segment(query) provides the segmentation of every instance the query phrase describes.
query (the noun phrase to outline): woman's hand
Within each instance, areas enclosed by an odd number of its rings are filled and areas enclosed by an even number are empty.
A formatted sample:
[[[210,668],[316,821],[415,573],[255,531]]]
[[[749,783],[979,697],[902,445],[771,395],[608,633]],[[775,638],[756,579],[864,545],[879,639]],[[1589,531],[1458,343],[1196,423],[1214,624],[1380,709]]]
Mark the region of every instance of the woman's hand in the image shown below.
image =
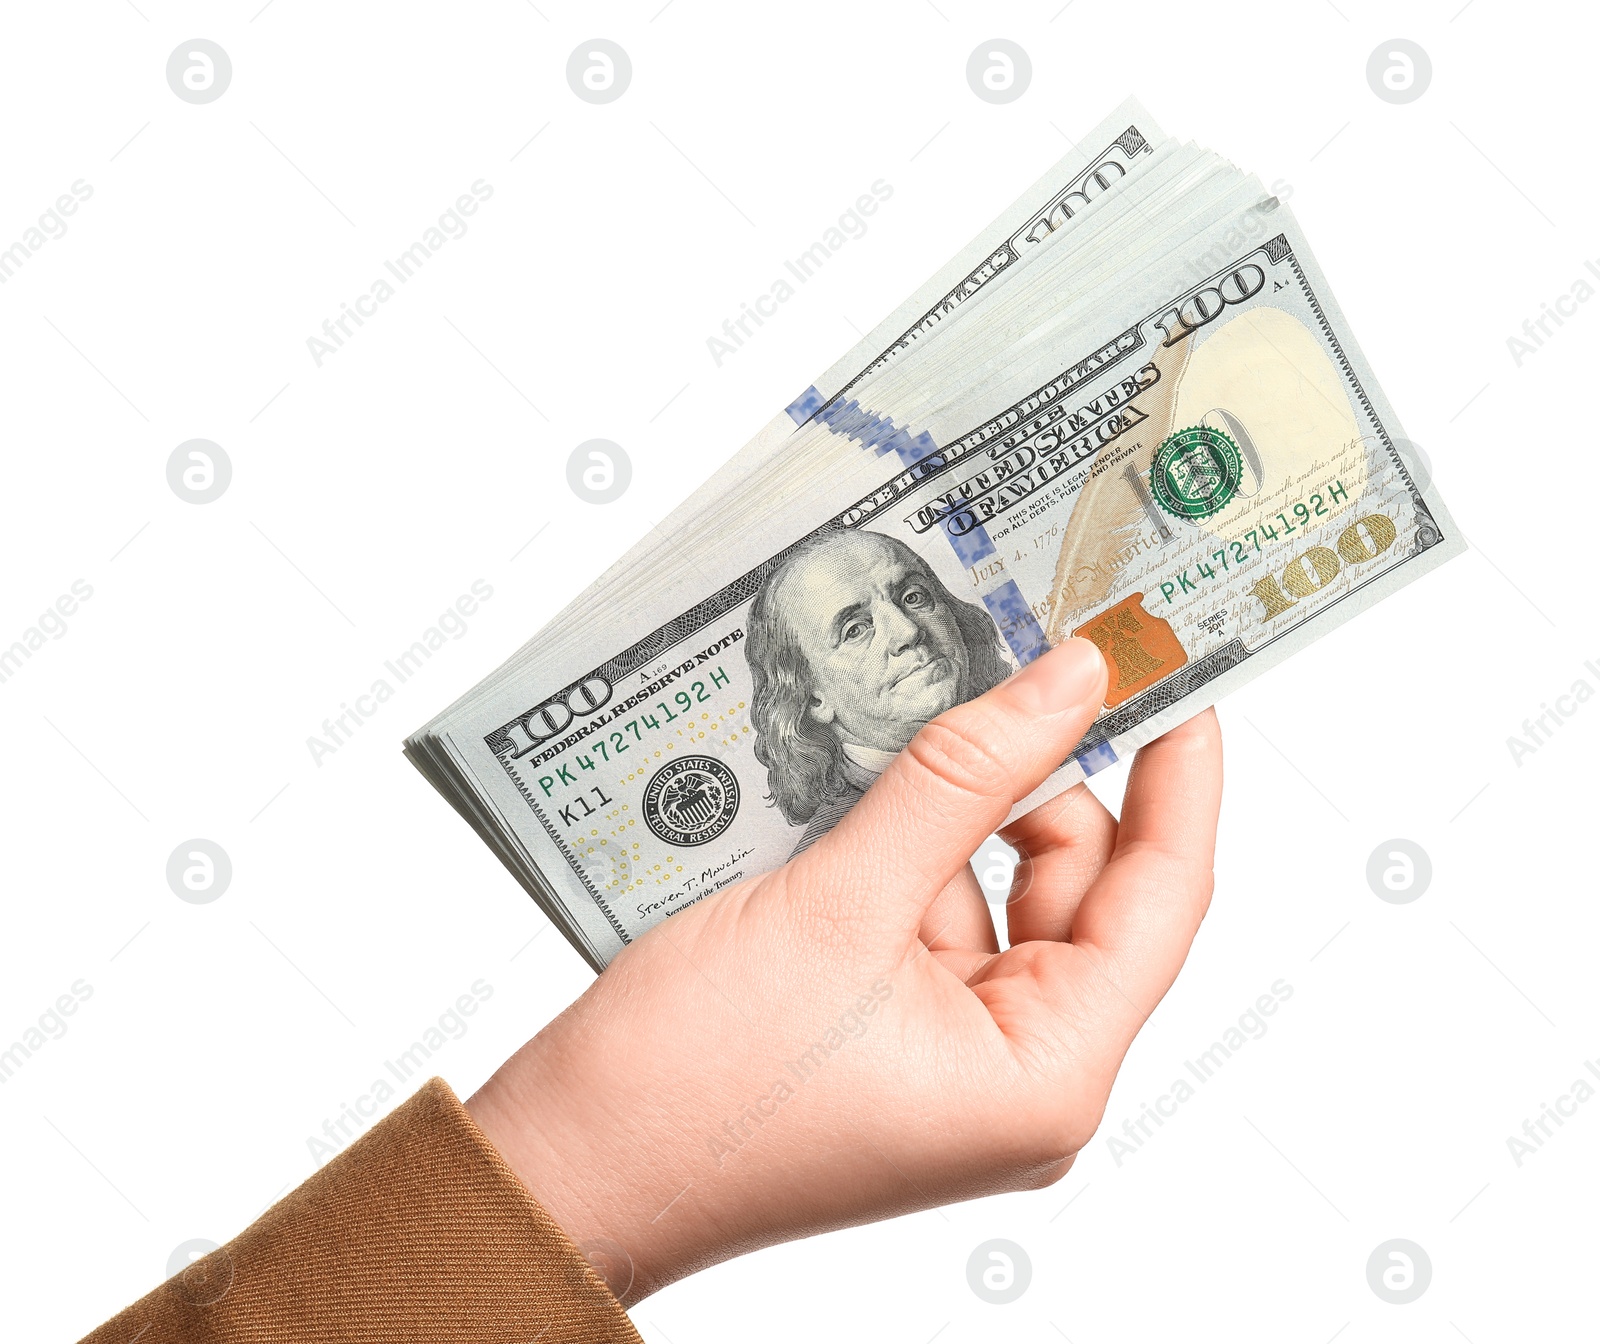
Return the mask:
[[[1095,646],[1074,638],[995,688],[931,721],[832,832],[783,868],[702,900],[627,948],[582,997],[503,1066],[468,1105],[482,1128],[545,1207],[579,1245],[594,1245],[618,1296],[630,1302],[698,1269],[767,1244],[977,1196],[1056,1181],[1095,1131],[1126,1048],[1176,976],[1209,902],[1222,773],[1219,729],[1210,710],[1144,748],[1132,766],[1120,823],[1080,784],[1001,832],[1024,856],[1007,910],[1011,947],[1003,953],[968,857],[1069,753],[1103,704],[1107,670]]]

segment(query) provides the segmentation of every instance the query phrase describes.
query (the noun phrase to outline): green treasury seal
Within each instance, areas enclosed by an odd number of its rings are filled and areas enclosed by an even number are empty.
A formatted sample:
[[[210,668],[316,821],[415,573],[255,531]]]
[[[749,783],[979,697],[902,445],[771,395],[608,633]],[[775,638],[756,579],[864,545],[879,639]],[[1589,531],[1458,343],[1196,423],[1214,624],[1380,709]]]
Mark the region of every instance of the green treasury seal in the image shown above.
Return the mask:
[[[1173,516],[1188,519],[1204,519],[1222,510],[1236,494],[1242,480],[1241,455],[1234,441],[1222,431],[1201,425],[1177,431],[1163,441],[1154,458],[1150,476],[1153,495],[1163,509]]]

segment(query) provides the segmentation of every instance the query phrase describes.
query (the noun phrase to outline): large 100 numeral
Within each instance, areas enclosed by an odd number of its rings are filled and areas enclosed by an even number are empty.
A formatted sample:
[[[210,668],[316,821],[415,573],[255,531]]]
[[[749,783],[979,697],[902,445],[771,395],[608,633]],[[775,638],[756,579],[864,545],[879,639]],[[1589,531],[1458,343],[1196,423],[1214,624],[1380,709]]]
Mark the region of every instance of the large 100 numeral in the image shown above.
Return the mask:
[[[565,697],[551,700],[523,717],[507,725],[505,730],[514,757],[520,757],[567,728],[576,716],[591,713],[608,702],[612,694],[612,686],[601,677],[591,677],[569,689]]]
[[[1165,333],[1163,347],[1171,347],[1214,320],[1228,307],[1241,303],[1255,296],[1264,286],[1266,276],[1262,268],[1252,263],[1246,263],[1218,278],[1216,283],[1196,290],[1153,322]]]
[[[1313,546],[1290,561],[1279,577],[1267,576],[1253,586],[1252,591],[1265,607],[1264,623],[1290,610],[1297,602],[1324,588],[1338,576],[1343,564],[1354,565],[1376,557],[1393,545],[1397,538],[1396,524],[1384,514],[1374,513],[1360,517],[1343,530],[1332,550],[1324,546]]]

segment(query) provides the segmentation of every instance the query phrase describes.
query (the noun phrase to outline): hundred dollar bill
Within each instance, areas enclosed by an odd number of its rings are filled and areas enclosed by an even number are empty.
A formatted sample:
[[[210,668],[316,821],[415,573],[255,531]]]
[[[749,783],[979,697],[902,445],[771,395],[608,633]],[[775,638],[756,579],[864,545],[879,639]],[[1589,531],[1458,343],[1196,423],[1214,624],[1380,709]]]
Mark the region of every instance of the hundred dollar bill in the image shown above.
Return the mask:
[[[696,569],[677,584],[682,603],[617,651],[587,661],[574,649],[541,670],[552,679],[533,697],[526,682],[499,687],[438,733],[433,746],[476,788],[480,807],[600,963],[663,918],[736,881],[776,867],[817,839],[847,811],[924,721],[987,688],[1061,638],[1080,634],[1102,647],[1112,672],[1105,708],[1076,750],[1016,814],[1109,765],[1461,549],[1461,540],[1431,484],[1416,479],[1399,448],[1405,438],[1288,209],[1267,203],[1202,233],[1161,274],[1138,276],[1097,322],[1030,347],[1027,368],[914,419],[833,397],[810,414],[860,459],[814,496],[811,517],[788,516],[732,541],[717,570]],[[1219,252],[1253,229],[1261,241]],[[969,407],[1002,398],[976,419]]]
[[[596,968],[655,923],[734,882],[776,867],[827,833],[927,719],[988,688],[1062,638],[1080,634],[1103,649],[1112,674],[1103,711],[1068,759],[1016,814],[1104,768],[1462,548],[1432,484],[1412,474],[1400,428],[1288,209],[1217,157],[1141,135],[1110,137],[997,220],[982,257],[970,248],[803,396],[725,471],[492,676],[409,739],[406,750]],[[1105,183],[1075,202],[1067,189],[1095,172]]]

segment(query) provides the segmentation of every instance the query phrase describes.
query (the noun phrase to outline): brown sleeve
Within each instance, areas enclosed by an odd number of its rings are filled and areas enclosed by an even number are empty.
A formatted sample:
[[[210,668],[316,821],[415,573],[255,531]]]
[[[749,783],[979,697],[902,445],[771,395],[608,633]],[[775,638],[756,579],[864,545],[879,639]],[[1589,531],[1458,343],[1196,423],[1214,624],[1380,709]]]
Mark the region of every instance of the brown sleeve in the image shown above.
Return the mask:
[[[446,1083],[436,1078],[226,1245],[206,1256],[87,1336],[84,1344],[220,1344],[269,1340],[276,1344],[359,1344],[403,1340],[484,1344],[639,1344],[639,1336],[605,1285],[490,1144]]]

